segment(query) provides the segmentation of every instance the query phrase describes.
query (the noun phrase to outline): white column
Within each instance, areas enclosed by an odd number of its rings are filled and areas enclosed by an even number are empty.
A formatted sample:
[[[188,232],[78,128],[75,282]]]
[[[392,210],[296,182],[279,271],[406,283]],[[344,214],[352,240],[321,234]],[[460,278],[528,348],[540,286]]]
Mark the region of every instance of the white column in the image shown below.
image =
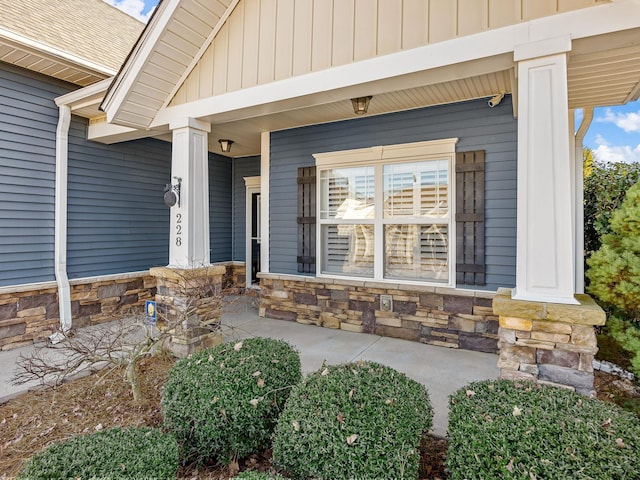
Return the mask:
[[[516,51],[516,59],[518,63],[518,179],[516,287],[513,293],[513,299],[573,304],[578,303],[575,299],[575,244],[573,238],[574,221],[572,164],[573,160],[569,139],[567,78],[566,53],[555,53],[544,56],[536,55],[536,47],[529,45],[520,50],[525,58]]]
[[[210,264],[209,211],[208,152],[208,134],[211,128],[210,124],[191,118],[176,122],[172,122],[170,126],[173,132],[171,180],[173,184],[181,183],[180,202],[171,208],[169,266],[181,268],[197,268]]]

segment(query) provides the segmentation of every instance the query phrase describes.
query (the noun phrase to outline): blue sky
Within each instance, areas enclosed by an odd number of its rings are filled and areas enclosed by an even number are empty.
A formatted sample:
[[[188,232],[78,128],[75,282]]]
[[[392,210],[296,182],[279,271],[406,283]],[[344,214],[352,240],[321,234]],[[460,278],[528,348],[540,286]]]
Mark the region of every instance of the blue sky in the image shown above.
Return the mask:
[[[584,145],[594,151],[598,160],[608,162],[622,161],[631,162],[640,162],[640,101],[631,102],[624,106],[595,109],[593,121],[584,139]],[[159,0],[103,0],[145,23],[148,19]],[[578,128],[582,117],[582,112],[576,112],[576,128]]]

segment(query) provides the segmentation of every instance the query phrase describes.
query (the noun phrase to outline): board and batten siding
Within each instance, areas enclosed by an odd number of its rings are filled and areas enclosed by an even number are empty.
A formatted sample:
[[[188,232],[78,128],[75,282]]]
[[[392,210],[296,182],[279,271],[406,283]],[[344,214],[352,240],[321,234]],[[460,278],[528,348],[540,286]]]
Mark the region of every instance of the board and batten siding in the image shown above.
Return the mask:
[[[232,260],[232,160],[227,157],[209,152],[209,205],[211,262],[225,262]]]
[[[0,63],[0,286],[17,285],[54,280],[55,140],[58,115],[58,109],[53,99],[70,91],[70,86],[62,82],[2,63]]]
[[[241,0],[172,99],[172,106],[233,91],[395,52],[418,47],[538,18],[609,2],[610,0],[318,0]]]
[[[160,140],[146,139],[108,145],[87,141],[87,120],[73,116],[69,134],[68,204],[68,275],[70,279],[146,270],[151,267],[166,265],[168,261],[169,235],[169,209],[163,204],[163,188],[170,180],[171,156],[171,144]]]
[[[260,156],[252,156],[250,157],[236,158],[233,162],[233,259],[234,261],[245,262],[246,258],[246,190],[244,177],[260,176]]]
[[[306,127],[271,133],[270,170],[270,273],[297,274],[297,168],[316,164],[311,154],[457,137],[456,151],[485,150],[485,248],[486,286],[481,288],[490,290],[515,286],[516,237],[517,141],[517,123],[513,116],[511,97],[507,95],[500,105],[490,109],[485,100],[478,100]]]

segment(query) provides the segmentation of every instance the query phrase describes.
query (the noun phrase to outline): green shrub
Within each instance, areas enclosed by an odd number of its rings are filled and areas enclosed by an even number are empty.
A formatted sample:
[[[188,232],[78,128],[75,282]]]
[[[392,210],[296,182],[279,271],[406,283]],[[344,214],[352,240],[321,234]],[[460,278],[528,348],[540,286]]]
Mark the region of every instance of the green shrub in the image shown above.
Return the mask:
[[[179,464],[178,455],[178,448],[174,437],[155,429],[145,428],[116,428],[95,433],[74,437],[66,441],[54,444],[42,452],[37,454],[29,460],[18,477],[26,479],[78,478],[125,479],[154,478],[163,479],[176,477]]]
[[[422,433],[431,427],[432,410],[427,391],[424,386],[391,368],[373,362],[324,367],[307,377],[291,394],[276,428],[273,455],[275,464],[295,478],[339,479],[348,478],[417,478],[419,467],[419,447]]]
[[[473,383],[450,396],[449,443],[446,463],[450,480],[503,478],[508,479],[635,479],[640,478],[640,423],[637,418],[612,404],[602,402],[567,390],[525,382],[500,380]]]
[[[253,470],[255,471],[246,471],[241,473],[233,478],[240,480],[286,480],[278,474],[273,474],[264,472],[260,472]]]
[[[166,426],[177,437],[183,461],[213,461],[226,464],[234,457],[243,457],[263,447],[268,446],[279,415],[293,386],[301,380],[301,366],[298,354],[289,344],[281,340],[262,338],[251,338],[242,342],[221,344],[214,348],[202,351],[178,362],[170,372],[163,392],[162,403]]]

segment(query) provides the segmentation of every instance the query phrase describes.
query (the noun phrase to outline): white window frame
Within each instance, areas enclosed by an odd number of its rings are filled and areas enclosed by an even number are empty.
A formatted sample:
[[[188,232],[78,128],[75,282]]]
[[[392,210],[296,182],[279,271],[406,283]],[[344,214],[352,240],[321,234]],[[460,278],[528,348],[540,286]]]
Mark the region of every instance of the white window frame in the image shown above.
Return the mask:
[[[390,145],[314,154],[317,171],[316,205],[318,205],[316,241],[316,261],[318,277],[402,284],[421,284],[448,287],[455,286],[456,233],[455,214],[456,183],[455,174],[455,147],[459,138],[448,138],[438,140]],[[448,195],[449,216],[448,223],[449,240],[448,245],[448,283],[442,283],[423,280],[404,280],[384,278],[384,221],[382,213],[384,199],[379,190],[383,186],[382,173],[383,164],[417,162],[444,159],[448,161],[449,176]],[[374,225],[374,274],[372,278],[352,277],[345,275],[322,273],[323,251],[321,229],[323,225],[335,223],[330,219],[321,219],[319,212],[321,204],[321,170],[357,166],[375,166],[375,181],[376,195],[375,201],[376,219]]]

